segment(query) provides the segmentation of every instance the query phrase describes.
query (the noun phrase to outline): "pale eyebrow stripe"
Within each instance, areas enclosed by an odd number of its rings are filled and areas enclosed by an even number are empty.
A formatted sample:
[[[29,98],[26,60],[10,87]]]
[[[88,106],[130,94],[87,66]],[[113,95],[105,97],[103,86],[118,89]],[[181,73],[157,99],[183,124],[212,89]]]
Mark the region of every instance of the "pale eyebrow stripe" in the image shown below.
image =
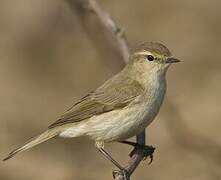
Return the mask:
[[[141,51],[143,52],[138,52],[134,54],[136,55],[151,55],[151,53],[147,51]]]

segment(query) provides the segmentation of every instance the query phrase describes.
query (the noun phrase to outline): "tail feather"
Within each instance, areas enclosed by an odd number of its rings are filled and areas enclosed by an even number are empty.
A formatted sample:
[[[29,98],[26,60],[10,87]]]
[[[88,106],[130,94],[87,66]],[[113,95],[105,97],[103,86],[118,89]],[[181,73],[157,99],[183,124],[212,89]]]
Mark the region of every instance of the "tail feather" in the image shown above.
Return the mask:
[[[44,132],[38,136],[33,138],[25,144],[22,146],[16,149],[9,153],[7,157],[2,160],[5,161],[11,158],[17,154],[18,153],[22,152],[39,144],[56,136],[61,132],[56,128],[52,129],[50,129]]]

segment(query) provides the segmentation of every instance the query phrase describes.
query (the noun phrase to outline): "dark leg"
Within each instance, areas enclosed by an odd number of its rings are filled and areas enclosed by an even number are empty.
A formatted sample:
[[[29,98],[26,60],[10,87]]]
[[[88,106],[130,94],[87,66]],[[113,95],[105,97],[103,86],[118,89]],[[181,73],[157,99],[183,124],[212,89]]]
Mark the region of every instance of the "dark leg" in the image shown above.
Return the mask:
[[[114,179],[116,175],[120,173],[121,174],[122,174],[125,180],[129,180],[128,172],[115,160],[114,160],[110,154],[102,147],[101,147],[98,145],[96,145],[97,150],[101,153],[110,161],[118,168],[119,168],[120,171],[117,170],[113,171],[113,173]]]
[[[150,157],[150,162],[147,164],[151,164],[153,160],[153,154],[155,150],[156,149],[152,146],[145,145],[141,145],[137,143],[129,141],[118,141],[121,143],[130,145],[135,147],[133,151],[129,154],[130,156],[131,157],[132,157],[136,149],[139,148],[143,150],[144,155],[144,159],[145,161],[148,156]]]
[[[140,146],[138,143],[129,141],[117,141],[120,143],[126,144],[136,147],[136,146]]]
[[[97,150],[101,153],[110,161],[117,167],[121,170],[124,169],[118,162],[111,157],[111,156],[105,149],[101,148],[97,148]]]

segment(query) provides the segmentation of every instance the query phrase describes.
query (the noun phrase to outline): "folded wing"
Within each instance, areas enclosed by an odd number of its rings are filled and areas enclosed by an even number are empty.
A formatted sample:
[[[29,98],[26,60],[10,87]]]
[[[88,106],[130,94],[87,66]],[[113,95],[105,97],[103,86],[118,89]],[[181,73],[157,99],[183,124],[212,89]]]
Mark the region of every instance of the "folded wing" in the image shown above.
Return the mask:
[[[63,115],[55,122],[49,126],[49,128],[53,128],[62,125],[70,123],[78,122],[89,118],[95,115],[96,115],[110,111],[114,109],[120,108],[124,108],[125,107],[135,99],[142,94],[144,90],[142,86],[136,81],[129,79],[126,77],[119,77],[115,76],[115,77],[109,80],[104,84],[96,90],[90,93],[75,104]]]

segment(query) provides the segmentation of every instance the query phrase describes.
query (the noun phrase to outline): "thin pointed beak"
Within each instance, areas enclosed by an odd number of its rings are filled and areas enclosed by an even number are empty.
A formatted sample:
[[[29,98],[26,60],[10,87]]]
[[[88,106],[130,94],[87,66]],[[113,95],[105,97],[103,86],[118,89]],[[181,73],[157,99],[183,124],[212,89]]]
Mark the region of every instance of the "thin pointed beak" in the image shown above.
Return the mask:
[[[180,62],[180,60],[172,57],[170,57],[166,59],[166,63],[176,63]]]

